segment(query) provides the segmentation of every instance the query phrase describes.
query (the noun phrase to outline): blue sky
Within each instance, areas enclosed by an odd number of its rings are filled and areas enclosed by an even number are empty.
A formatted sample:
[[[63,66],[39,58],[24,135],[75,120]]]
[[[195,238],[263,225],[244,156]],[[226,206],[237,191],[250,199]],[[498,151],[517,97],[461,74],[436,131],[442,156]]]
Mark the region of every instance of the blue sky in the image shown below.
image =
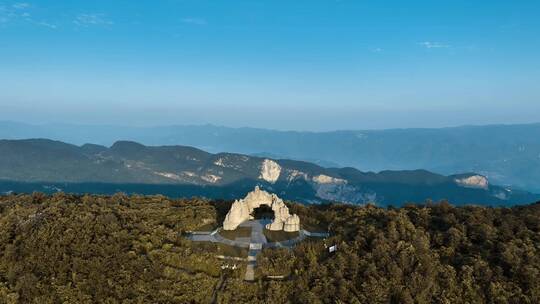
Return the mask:
[[[0,1],[0,119],[41,123],[48,122],[68,122],[95,124],[151,125],[212,123],[222,125],[308,130],[391,128],[398,127],[437,127],[469,124],[540,122],[540,1],[372,1],[324,0],[206,1],[202,0],[134,1]]]

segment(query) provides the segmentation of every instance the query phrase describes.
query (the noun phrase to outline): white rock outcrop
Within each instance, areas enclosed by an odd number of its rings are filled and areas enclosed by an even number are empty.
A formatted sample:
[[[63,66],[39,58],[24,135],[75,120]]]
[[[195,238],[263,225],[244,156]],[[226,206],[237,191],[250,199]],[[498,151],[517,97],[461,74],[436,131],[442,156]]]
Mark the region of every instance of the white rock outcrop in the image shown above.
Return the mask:
[[[492,194],[495,197],[501,200],[508,200],[511,193],[511,191],[507,189],[503,190],[505,191],[499,191]]]
[[[298,179],[303,180],[309,180],[308,174],[297,170],[291,169],[287,169],[286,174],[286,179],[289,183]]]
[[[201,176],[201,179],[209,183],[215,183],[219,182],[222,178],[223,177],[211,174],[207,174],[203,176]]]
[[[178,175],[173,173],[163,172],[153,172],[154,174],[170,179],[175,180],[182,181],[182,178]]]
[[[473,188],[487,189],[489,188],[489,184],[488,180],[485,176],[479,175],[474,175],[466,177],[455,179],[455,182],[460,185],[464,187]]]
[[[275,183],[278,180],[281,173],[281,166],[273,160],[266,159],[262,162],[261,166],[261,170],[259,178],[271,183]]]
[[[313,182],[320,184],[345,184],[348,182],[345,180],[341,179],[325,175],[318,175],[313,177]]]
[[[267,205],[274,211],[274,219],[272,223],[266,225],[266,229],[274,231],[283,230],[289,232],[300,231],[300,220],[298,216],[294,214],[290,215],[289,210],[282,200],[274,194],[271,194],[256,187],[254,191],[250,192],[245,198],[234,202],[223,223],[223,230],[234,230],[243,222],[253,219],[252,213],[254,210],[262,205]]]

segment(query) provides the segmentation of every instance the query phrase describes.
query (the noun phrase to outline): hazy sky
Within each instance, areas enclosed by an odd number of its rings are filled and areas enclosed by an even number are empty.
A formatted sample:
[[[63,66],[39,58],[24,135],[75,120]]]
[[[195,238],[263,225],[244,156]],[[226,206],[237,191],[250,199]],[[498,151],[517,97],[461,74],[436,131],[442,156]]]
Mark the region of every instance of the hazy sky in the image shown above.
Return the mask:
[[[540,122],[540,1],[479,1],[450,0],[444,1],[288,0],[217,0],[213,1],[197,0],[137,0],[47,1],[17,2],[0,0],[0,119],[40,123],[46,122],[113,123],[128,125],[197,124],[210,123],[224,125],[309,130],[384,128],[397,127],[434,127],[468,124]]]

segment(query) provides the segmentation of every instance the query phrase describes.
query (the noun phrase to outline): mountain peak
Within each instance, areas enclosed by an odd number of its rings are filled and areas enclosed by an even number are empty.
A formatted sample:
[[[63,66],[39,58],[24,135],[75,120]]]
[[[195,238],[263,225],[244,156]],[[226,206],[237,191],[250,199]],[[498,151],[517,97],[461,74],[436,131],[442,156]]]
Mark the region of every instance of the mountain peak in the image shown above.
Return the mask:
[[[116,151],[136,151],[141,150],[146,148],[147,147],[139,143],[132,141],[116,141],[110,148],[111,150]]]

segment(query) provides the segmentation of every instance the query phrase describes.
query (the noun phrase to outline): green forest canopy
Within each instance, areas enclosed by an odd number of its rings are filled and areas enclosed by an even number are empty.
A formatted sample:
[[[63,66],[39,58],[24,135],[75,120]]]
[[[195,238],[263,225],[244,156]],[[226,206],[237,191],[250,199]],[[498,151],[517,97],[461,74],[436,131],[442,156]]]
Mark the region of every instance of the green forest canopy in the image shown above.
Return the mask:
[[[307,240],[291,250],[281,249],[267,249],[258,257],[257,282],[249,283],[243,281],[244,266],[237,270],[223,270],[220,266],[225,262],[215,257],[226,250],[214,244],[194,243],[184,238],[183,233],[220,221],[232,202],[197,199],[172,200],[162,196],[78,196],[59,194],[51,196],[36,193],[32,195],[0,196],[0,303],[263,303],[540,303],[540,204],[510,208],[454,207],[447,203],[409,205],[399,209],[344,205],[306,206],[289,202],[291,212],[301,216],[301,222],[312,227],[328,227],[333,237],[326,240]],[[338,251],[334,254],[328,253],[324,245],[338,244]],[[287,279],[278,281],[264,279],[270,275],[284,275]]]

